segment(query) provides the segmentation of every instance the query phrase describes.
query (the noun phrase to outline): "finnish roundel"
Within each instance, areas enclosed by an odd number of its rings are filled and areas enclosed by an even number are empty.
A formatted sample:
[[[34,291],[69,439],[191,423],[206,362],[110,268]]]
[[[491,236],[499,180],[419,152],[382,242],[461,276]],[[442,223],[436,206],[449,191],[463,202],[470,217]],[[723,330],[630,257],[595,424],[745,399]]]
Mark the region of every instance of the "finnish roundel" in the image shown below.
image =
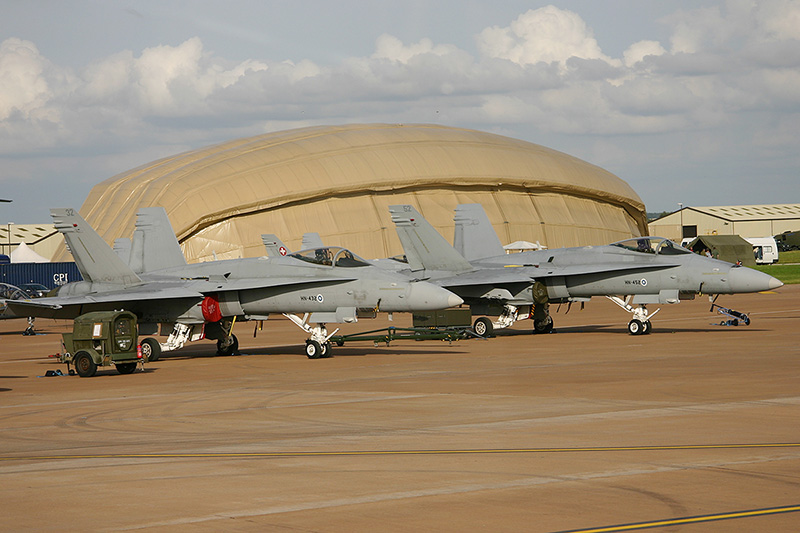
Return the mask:
[[[287,254],[287,250],[285,247],[281,246],[279,249],[279,254],[282,256],[286,256]]]
[[[641,278],[641,284],[642,286],[646,286],[648,282],[647,281],[647,280],[643,278],[642,280]]]
[[[325,300],[324,299],[322,294],[318,294],[317,296],[317,300],[320,304],[321,303]]]

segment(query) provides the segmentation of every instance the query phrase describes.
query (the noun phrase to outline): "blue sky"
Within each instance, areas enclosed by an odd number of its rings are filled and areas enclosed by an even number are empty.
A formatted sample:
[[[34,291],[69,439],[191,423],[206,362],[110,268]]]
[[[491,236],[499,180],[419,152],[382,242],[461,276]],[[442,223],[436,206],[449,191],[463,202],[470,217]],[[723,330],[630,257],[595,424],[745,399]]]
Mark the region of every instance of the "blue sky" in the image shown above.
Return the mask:
[[[489,131],[548,146],[604,167],[631,184],[651,211],[675,210],[676,206],[800,202],[800,3],[796,0],[732,1],[568,1],[553,3],[530,1],[339,1],[10,1],[0,3],[0,198],[14,199],[13,204],[0,203],[0,222],[28,223],[49,221],[49,207],[81,206],[92,186],[116,174],[162,157],[234,138],[311,125],[375,122],[431,123]]]

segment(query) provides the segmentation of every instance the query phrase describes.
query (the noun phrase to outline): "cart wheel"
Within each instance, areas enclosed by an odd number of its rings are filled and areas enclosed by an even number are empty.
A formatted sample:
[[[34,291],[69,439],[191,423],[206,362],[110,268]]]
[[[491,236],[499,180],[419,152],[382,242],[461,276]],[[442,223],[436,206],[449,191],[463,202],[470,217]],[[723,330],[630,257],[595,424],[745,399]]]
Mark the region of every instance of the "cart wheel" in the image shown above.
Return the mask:
[[[86,352],[78,352],[73,359],[73,364],[77,373],[81,377],[91,377],[96,374],[97,366],[90,354]]]
[[[492,323],[487,317],[481,317],[476,319],[473,325],[473,331],[478,335],[482,337],[488,337],[492,335],[494,327]]]
[[[310,359],[317,359],[321,357],[322,353],[322,347],[319,342],[312,340],[307,340],[305,349],[307,357]]]
[[[121,374],[131,374],[136,371],[137,363],[133,362],[134,363],[119,363],[115,365],[117,370]]]
[[[142,355],[145,360],[149,362],[153,362],[158,360],[162,352],[160,344],[157,340],[151,337],[147,337],[141,341]]]

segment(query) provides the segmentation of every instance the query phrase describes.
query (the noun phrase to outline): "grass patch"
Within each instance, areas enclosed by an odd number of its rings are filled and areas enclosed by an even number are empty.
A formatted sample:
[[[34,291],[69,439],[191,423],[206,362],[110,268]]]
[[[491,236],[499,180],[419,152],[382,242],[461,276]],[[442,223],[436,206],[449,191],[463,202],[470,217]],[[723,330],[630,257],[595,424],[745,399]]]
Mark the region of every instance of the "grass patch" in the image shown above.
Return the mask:
[[[778,264],[791,263],[800,263],[800,250],[793,250],[791,251],[779,252],[779,257]]]
[[[757,265],[755,269],[768,274],[780,280],[785,284],[800,284],[800,265],[781,264],[779,263],[772,265]],[[790,254],[795,252],[786,252]]]
[[[756,265],[755,269],[773,276],[781,281],[785,284],[800,284],[800,250],[791,250],[793,251],[780,252],[778,263],[771,265]]]

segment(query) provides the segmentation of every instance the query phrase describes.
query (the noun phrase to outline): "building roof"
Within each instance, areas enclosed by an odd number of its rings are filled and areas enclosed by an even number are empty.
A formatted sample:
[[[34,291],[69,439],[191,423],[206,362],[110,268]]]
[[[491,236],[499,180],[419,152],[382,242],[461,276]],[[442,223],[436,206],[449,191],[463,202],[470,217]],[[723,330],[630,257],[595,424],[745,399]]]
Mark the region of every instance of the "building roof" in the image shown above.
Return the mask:
[[[751,205],[729,206],[697,207],[686,207],[683,209],[689,209],[711,215],[732,222],[743,221],[769,220],[784,219],[791,219],[800,218],[800,204],[772,204],[770,205]]]
[[[379,257],[400,252],[386,206],[392,203],[415,203],[435,226],[452,225],[452,210],[457,203],[484,202],[493,224],[529,224],[539,231],[540,220],[555,227],[570,227],[569,244],[577,239],[609,241],[647,232],[644,203],[627,183],[597,166],[546,147],[485,132],[434,125],[365,124],[303,128],[238,139],[162,159],[110,178],[92,189],[80,212],[108,242],[132,235],[137,210],[142,207],[164,206],[189,261],[211,256],[228,257],[226,246],[233,242],[239,256],[263,255],[260,233],[277,233],[289,246],[306,231],[318,231],[326,243],[349,246],[363,256]],[[509,234],[510,239],[539,239],[551,246],[564,244],[553,236]],[[513,206],[504,204],[510,196],[518,196]],[[378,236],[360,235],[380,232]]]

